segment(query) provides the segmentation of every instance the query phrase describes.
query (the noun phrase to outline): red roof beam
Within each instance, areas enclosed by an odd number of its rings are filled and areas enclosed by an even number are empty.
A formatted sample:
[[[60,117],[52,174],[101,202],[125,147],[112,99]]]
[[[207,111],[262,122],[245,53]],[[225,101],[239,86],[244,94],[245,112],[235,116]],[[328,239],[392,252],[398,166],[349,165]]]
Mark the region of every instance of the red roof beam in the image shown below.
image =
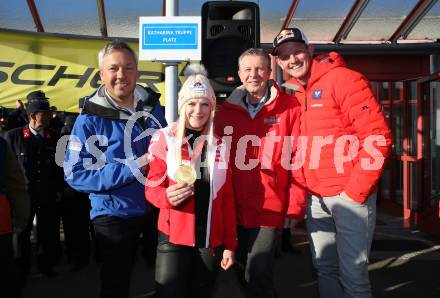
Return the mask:
[[[352,6],[351,8],[333,39],[333,42],[338,43],[342,40],[346,39],[348,35],[365,9],[367,6],[369,2],[369,0],[356,0]]]
[[[292,2],[288,12],[284,21],[281,30],[280,28],[280,32],[283,28],[285,28],[289,27],[289,25],[292,19],[295,12],[300,1],[301,0],[292,0]]]
[[[43,32],[45,31],[42,24],[38,11],[35,4],[34,0],[27,0],[28,6],[32,15],[35,25],[37,29],[37,32]]]
[[[106,18],[105,11],[104,0],[96,0],[99,18],[100,28],[101,34],[103,37],[107,37],[108,35],[107,31]]]
[[[413,8],[389,39],[389,42],[396,43],[398,39],[403,38],[401,39],[406,39],[411,32],[435,4],[436,4],[437,0],[420,0]]]

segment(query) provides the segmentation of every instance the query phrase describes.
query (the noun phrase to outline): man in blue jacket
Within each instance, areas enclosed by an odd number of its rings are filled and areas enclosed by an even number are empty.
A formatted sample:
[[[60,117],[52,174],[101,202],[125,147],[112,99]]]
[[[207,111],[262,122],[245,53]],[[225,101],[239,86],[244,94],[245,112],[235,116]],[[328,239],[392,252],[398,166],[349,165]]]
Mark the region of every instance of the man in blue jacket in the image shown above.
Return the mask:
[[[167,126],[158,100],[153,106],[149,100],[149,92],[141,86],[136,85],[137,73],[137,57],[133,50],[124,42],[115,41],[106,45],[98,54],[101,80],[103,84],[87,101],[82,112],[78,117],[73,128],[67,148],[64,165],[65,178],[68,184],[76,190],[89,193],[91,204],[91,218],[94,224],[96,236],[97,253],[101,263],[101,277],[100,297],[129,297],[130,274],[134,255],[139,236],[146,222],[146,213],[151,211],[145,200],[143,183],[145,179],[142,170],[146,162],[146,155],[149,139],[155,129]]]

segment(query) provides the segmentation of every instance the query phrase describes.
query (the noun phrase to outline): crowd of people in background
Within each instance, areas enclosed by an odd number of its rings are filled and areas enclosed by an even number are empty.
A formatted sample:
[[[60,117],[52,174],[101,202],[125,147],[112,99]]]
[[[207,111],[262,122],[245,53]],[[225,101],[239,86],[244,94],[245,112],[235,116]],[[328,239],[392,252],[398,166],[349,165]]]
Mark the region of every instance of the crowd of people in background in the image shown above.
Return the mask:
[[[1,158],[2,164],[5,160],[5,177],[12,177],[10,182],[6,180],[7,197],[11,199],[13,228],[1,242],[0,247],[5,266],[2,270],[9,289],[7,297],[20,297],[20,288],[25,287],[30,276],[35,260],[38,273],[48,278],[56,277],[59,273],[54,269],[63,257],[67,258],[70,272],[78,272],[90,264],[91,259],[101,263],[103,254],[98,252],[95,237],[95,229],[90,217],[91,204],[87,193],[74,190],[64,179],[63,169],[55,164],[56,144],[60,138],[71,134],[77,117],[81,112],[88,97],[80,98],[78,102],[79,113],[59,112],[42,90],[29,92],[25,99],[16,99],[16,108],[8,109],[0,106],[0,129],[1,153],[6,155]],[[140,229],[142,233],[143,254],[149,266],[154,266],[156,234],[151,228],[156,222],[153,214],[146,219],[146,222]],[[2,216],[9,213],[4,211],[2,206]]]
[[[73,190],[64,181],[62,169],[56,165],[55,158],[56,145],[61,135],[70,133],[76,114],[58,113],[55,106],[50,106],[50,102],[43,91],[37,90],[29,93],[25,100],[16,100],[16,109],[1,109],[1,136],[11,150],[13,158],[19,165],[18,169],[23,173],[23,180],[15,183],[22,186],[26,190],[28,206],[24,207],[19,204],[10,204],[13,208],[13,214],[26,214],[25,225],[18,229],[13,221],[13,244],[16,274],[9,274],[12,281],[12,276],[16,276],[15,280],[10,283],[11,293],[16,289],[15,293],[19,293],[20,288],[26,286],[32,268],[34,256],[36,255],[36,267],[39,273],[50,278],[58,275],[54,268],[63,255],[67,256],[72,271],[78,271],[85,267],[90,261],[90,235],[94,233],[89,218],[90,205],[87,195]],[[13,200],[18,194],[18,192],[7,195]],[[64,246],[62,243],[60,235],[64,235]]]
[[[234,267],[246,298],[278,298],[273,279],[273,264],[279,248],[296,254],[290,243],[290,227],[306,218],[312,258],[317,273],[321,297],[372,297],[367,267],[375,221],[376,187],[384,164],[371,170],[362,168],[360,157],[369,158],[363,147],[358,144],[359,156],[345,165],[341,174],[332,160],[337,145],[327,139],[350,135],[362,143],[370,134],[382,136],[373,159],[388,156],[391,139],[389,128],[364,76],[346,67],[341,56],[334,53],[313,57],[313,48],[299,28],[285,28],[275,37],[271,53],[277,63],[292,78],[281,87],[271,79],[271,57],[262,49],[251,48],[242,53],[238,61],[241,86],[235,89],[221,106],[217,107],[215,94],[203,67],[192,67],[178,95],[179,119],[167,127],[160,101],[152,99],[150,90],[137,84],[137,56],[125,42],[112,41],[97,54],[102,84],[90,97],[80,100],[81,114],[58,113],[43,91],[29,92],[25,102],[17,100],[16,110],[1,109],[0,159],[17,162],[0,170],[0,201],[3,213],[9,205],[13,215],[0,231],[0,249],[8,262],[10,297],[20,297],[20,287],[25,286],[31,269],[33,252],[37,252],[36,270],[49,278],[56,276],[55,266],[65,254],[74,272],[80,270],[89,264],[92,251],[100,265],[100,298],[128,298],[132,265],[141,234],[144,234],[145,252],[151,266],[155,264],[156,297],[208,297],[212,295],[218,271]],[[315,136],[325,134],[319,167],[309,165],[316,162],[309,147]],[[61,137],[70,135],[62,168],[57,165],[55,159],[57,142]],[[262,144],[239,149],[242,139],[249,136],[256,137]],[[84,144],[97,135],[94,144],[104,159]],[[303,168],[288,169],[298,158],[305,161]],[[13,181],[7,177],[19,168],[24,176],[17,175]],[[11,193],[11,184],[28,186]],[[290,145],[290,155],[285,155],[285,139]],[[308,144],[300,143],[300,136],[309,136]],[[64,248],[60,238],[60,222],[64,232]],[[138,120],[131,119],[138,112],[146,113]],[[246,168],[251,161],[257,161],[256,167]],[[125,137],[130,138],[128,155]],[[157,131],[145,138],[144,132]],[[134,127],[127,133],[128,124]],[[273,143],[271,137],[280,138]]]

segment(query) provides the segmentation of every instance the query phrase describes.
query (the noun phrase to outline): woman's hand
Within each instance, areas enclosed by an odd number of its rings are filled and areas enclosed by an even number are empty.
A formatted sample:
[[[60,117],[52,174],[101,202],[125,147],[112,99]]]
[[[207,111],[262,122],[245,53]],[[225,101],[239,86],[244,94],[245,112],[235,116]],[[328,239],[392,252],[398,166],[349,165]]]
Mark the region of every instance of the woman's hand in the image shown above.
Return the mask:
[[[222,269],[226,271],[227,270],[234,264],[235,260],[235,252],[230,250],[225,249],[223,252],[223,258],[220,264]]]
[[[183,203],[186,199],[194,194],[193,185],[189,185],[181,183],[177,183],[168,187],[166,190],[168,200],[171,205],[175,207],[178,206]]]

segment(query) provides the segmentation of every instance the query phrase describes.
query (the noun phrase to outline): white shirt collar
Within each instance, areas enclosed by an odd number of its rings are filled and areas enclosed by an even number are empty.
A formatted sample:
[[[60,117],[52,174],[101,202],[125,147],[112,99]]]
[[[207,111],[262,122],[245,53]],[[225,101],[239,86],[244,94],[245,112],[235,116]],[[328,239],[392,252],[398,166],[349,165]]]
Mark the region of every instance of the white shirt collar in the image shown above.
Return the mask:
[[[36,136],[38,134],[43,137],[44,137],[44,129],[42,129],[38,130],[38,131],[34,129],[30,126],[29,127],[29,128],[32,134]]]

